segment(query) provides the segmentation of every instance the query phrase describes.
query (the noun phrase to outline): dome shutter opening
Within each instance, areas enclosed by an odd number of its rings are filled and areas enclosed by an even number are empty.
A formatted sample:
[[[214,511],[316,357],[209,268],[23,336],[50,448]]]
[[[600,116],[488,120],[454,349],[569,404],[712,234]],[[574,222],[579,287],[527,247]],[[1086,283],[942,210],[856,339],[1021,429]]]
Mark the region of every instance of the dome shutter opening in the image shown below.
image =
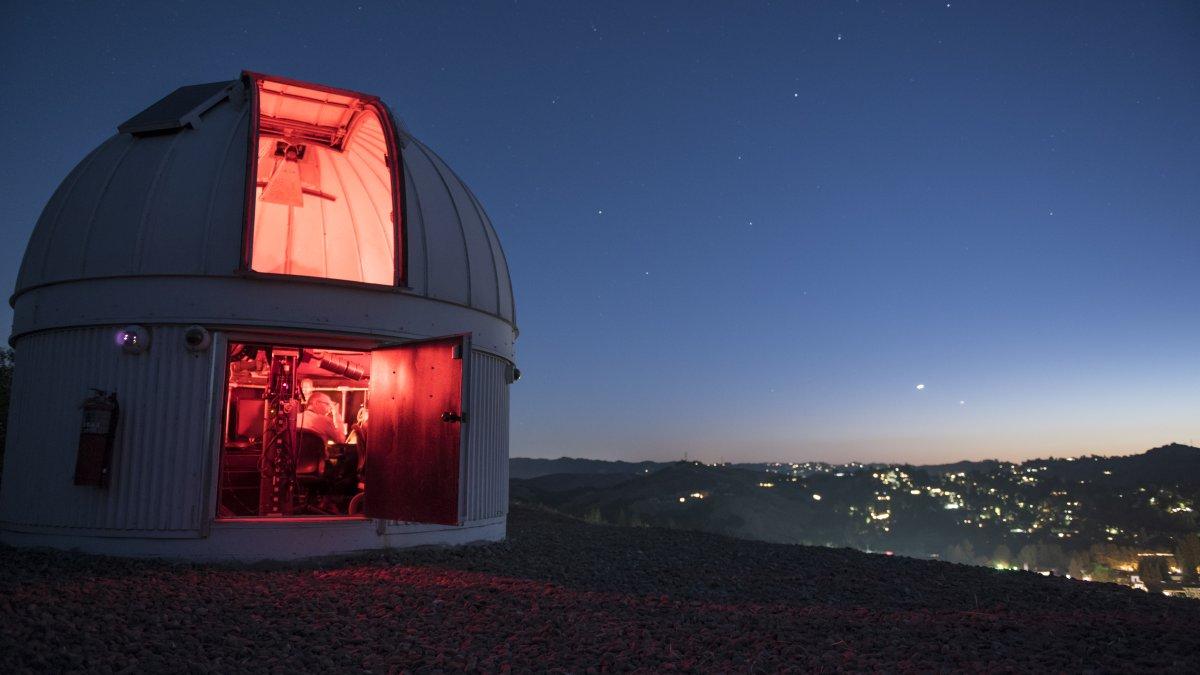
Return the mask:
[[[282,80],[252,76],[255,104],[253,195],[251,233],[247,240],[249,269],[255,272],[319,278],[392,286],[402,282],[399,189],[394,165],[398,156],[387,113],[374,97]]]

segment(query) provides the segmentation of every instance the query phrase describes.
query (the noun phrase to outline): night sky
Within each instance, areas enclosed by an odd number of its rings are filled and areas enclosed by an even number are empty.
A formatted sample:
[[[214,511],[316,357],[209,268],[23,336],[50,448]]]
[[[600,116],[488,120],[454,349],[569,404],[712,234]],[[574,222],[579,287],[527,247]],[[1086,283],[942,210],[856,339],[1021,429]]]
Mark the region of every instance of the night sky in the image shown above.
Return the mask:
[[[1200,443],[1200,5],[1193,2],[942,2],[713,3],[289,3],[249,10],[240,3],[4,3],[0,20],[3,219],[0,223],[0,287],[12,289],[24,245],[45,202],[66,173],[121,122],[179,85],[230,79],[245,68],[378,94],[471,185],[489,212],[508,254],[517,300],[520,382],[513,386],[512,455],[637,459],[907,461],[1135,452],[1171,441]],[[12,318],[6,305],[0,315],[5,336]]]

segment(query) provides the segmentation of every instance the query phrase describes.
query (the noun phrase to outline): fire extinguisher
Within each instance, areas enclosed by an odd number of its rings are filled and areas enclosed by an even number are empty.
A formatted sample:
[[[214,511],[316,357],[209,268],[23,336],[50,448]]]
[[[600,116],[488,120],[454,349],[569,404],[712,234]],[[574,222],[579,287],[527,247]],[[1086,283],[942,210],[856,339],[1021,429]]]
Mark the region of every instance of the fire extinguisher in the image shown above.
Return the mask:
[[[119,414],[116,392],[107,392],[97,389],[91,389],[92,393],[80,406],[83,411],[83,419],[78,448],[74,479],[74,484],[101,487],[107,487],[114,440]]]

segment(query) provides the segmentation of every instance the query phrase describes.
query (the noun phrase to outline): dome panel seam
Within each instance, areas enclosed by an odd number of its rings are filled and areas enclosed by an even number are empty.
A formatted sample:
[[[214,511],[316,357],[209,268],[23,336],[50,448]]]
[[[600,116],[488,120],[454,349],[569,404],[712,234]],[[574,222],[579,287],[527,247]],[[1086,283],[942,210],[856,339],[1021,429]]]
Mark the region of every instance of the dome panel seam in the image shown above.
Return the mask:
[[[213,224],[213,213],[219,192],[218,188],[223,182],[225,166],[228,162],[229,154],[234,142],[242,131],[249,118],[249,108],[247,107],[234,125],[232,133],[227,141],[217,168],[218,175],[214,181],[210,193],[206,210],[204,230],[201,243],[201,261],[200,272],[209,272],[209,249]],[[241,212],[242,227],[238,229],[240,234],[245,225],[246,205],[243,201]],[[241,250],[242,237],[239,235],[239,260],[238,267],[241,267],[241,257],[245,252]],[[248,139],[249,133],[248,128],[244,133]],[[242,170],[246,171],[246,167],[243,162]],[[246,175],[241,183],[245,183]]]
[[[412,199],[415,213],[420,220],[421,225],[422,273],[423,280],[422,293],[425,297],[429,297],[429,262],[427,236],[419,193],[416,188],[415,178],[409,168],[408,163],[403,161],[402,152],[399,161],[404,175],[412,185],[411,196],[405,190],[405,199]],[[403,224],[403,235],[409,235],[409,220],[405,212]],[[406,241],[406,250],[408,250]]]
[[[50,224],[50,230],[46,238],[46,247],[43,252],[38,283],[46,281],[46,266],[50,258],[50,252],[61,221],[62,214],[70,200],[77,185],[101,151],[111,143],[120,138],[119,136],[112,136],[90,153],[81,165],[59,206],[58,210]]]
[[[95,219],[100,207],[104,202],[113,180],[134,146],[135,141],[131,141],[126,146],[110,171],[100,191],[87,222],[83,239],[82,257],[80,268],[82,276],[87,274],[88,253],[90,248],[90,242],[95,224]]]
[[[466,263],[467,303],[474,307],[474,296],[471,269],[471,262],[469,249],[460,211],[445,176],[434,159],[433,154],[423,143],[414,138],[414,144],[427,159],[442,183],[455,214],[462,243]]]
[[[131,254],[130,269],[134,269],[139,272],[143,271],[143,255],[146,229],[148,216],[157,191],[157,187],[183,133],[183,131],[175,134],[167,150],[160,161],[150,185],[145,192],[145,197],[134,242],[134,249]]]

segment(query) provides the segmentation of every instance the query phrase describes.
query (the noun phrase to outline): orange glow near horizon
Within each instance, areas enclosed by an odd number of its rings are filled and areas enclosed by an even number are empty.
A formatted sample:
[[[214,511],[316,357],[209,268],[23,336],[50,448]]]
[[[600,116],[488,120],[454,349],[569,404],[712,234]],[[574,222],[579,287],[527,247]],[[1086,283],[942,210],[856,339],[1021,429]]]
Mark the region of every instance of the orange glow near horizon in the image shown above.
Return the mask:
[[[253,271],[391,285],[396,283],[396,234],[394,184],[388,160],[389,142],[380,109],[371,100],[267,79],[257,80],[258,110],[256,194],[250,267]]]

